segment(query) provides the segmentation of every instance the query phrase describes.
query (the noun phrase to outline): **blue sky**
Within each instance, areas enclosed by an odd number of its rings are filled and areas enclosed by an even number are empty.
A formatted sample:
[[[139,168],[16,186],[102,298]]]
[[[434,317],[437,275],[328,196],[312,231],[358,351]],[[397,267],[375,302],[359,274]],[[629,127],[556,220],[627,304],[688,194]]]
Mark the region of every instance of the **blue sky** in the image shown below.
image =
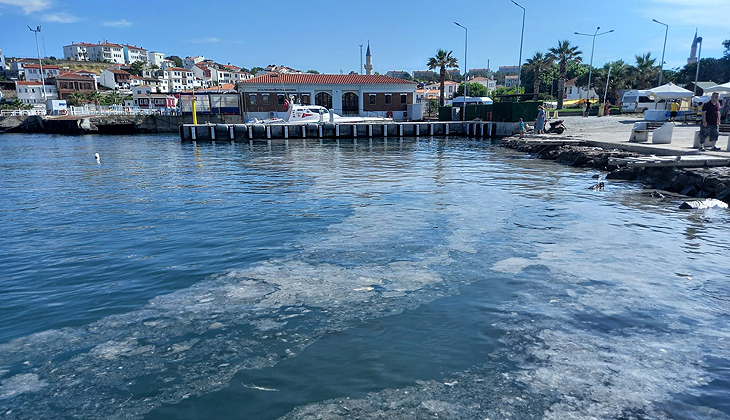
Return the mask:
[[[202,55],[217,61],[247,67],[277,64],[329,73],[356,71],[360,68],[359,44],[370,42],[376,71],[426,69],[426,60],[440,48],[453,51],[461,65],[464,54],[464,30],[454,25],[453,20],[469,28],[468,68],[485,68],[489,59],[492,70],[501,65],[516,65],[518,61],[522,11],[509,0],[465,1],[448,3],[429,0],[404,2],[379,0],[344,2],[326,0],[265,2],[199,1],[136,1],[117,2],[78,0],[0,0],[0,48],[9,56],[36,56],[35,41],[27,26],[42,25],[41,53],[61,57],[62,46],[75,42],[96,42],[105,40],[136,45],[170,55]],[[651,21],[657,19],[670,25],[666,53],[666,69],[685,65],[696,27],[704,40],[702,57],[721,57],[721,41],[730,38],[730,0],[669,0],[553,1],[521,0],[520,4],[527,8],[523,60],[558,43],[558,39],[567,39],[580,46],[586,63],[590,60],[591,38],[576,36],[574,32],[593,33],[598,26],[616,31],[596,38],[594,65],[619,59],[634,63],[634,55],[651,51],[654,56],[661,57],[665,28]]]

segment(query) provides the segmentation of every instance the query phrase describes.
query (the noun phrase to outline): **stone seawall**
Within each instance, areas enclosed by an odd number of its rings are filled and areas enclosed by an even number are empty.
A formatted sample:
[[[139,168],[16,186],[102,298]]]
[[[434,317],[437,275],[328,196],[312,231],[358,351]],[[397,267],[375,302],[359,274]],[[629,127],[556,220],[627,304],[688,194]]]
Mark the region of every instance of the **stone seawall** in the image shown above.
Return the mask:
[[[643,156],[637,153],[614,149],[608,150],[596,147],[590,147],[579,144],[572,145],[550,144],[532,144],[512,138],[502,140],[500,146],[527,153],[536,158],[551,160],[570,166],[577,167],[595,168],[606,172],[606,179],[639,181],[643,183],[646,188],[662,190],[699,198],[714,198],[730,203],[730,167],[687,168],[677,167],[643,167],[621,168],[609,164],[609,160],[613,158],[627,158]]]
[[[27,132],[57,134],[80,134],[87,133],[126,134],[131,132],[150,133],[179,133],[179,127],[184,124],[192,124],[192,115],[175,116],[155,115],[110,115],[106,116],[74,116],[54,117],[22,116],[4,117],[0,118],[0,129],[9,132]],[[199,123],[203,124],[207,123],[238,124],[242,123],[241,115],[202,115],[197,118]]]

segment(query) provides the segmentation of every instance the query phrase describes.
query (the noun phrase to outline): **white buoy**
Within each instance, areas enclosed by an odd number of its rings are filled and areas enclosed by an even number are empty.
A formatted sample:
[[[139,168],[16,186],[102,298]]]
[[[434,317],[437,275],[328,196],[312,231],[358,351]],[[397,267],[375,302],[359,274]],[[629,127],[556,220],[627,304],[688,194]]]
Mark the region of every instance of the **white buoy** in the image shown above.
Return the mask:
[[[95,158],[98,163],[100,163],[100,157],[99,153],[95,153]]]

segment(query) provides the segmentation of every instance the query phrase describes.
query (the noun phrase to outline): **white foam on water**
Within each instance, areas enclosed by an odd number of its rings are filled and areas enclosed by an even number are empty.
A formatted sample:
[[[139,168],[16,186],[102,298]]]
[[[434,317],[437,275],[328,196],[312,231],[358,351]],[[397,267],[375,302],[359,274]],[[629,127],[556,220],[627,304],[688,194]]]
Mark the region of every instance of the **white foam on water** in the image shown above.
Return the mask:
[[[505,273],[512,274],[516,274],[520,272],[525,268],[536,263],[536,261],[521,257],[512,257],[499,261],[492,265],[491,269],[495,271]]]
[[[40,379],[37,374],[29,373],[24,373],[22,374],[18,374],[8,378],[0,382],[0,400],[10,398],[23,393],[32,393],[37,392],[44,388],[49,384],[45,381]]]

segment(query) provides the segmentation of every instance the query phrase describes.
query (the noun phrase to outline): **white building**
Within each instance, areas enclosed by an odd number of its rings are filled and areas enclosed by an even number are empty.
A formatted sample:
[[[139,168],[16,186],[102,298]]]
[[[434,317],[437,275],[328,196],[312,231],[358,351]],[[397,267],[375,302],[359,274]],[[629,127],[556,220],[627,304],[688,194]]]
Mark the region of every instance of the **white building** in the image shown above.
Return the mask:
[[[132,82],[132,75],[129,73],[116,67],[108,67],[99,75],[99,84],[108,88],[121,90],[130,89]]]
[[[599,99],[598,95],[593,88],[590,91],[590,96],[588,99],[588,90],[584,87],[579,87],[576,85],[577,77],[566,81],[565,85],[564,100],[591,99]]]
[[[2,50],[0,48],[0,71],[3,71],[8,70],[6,64],[6,62],[4,54]]]
[[[505,76],[505,87],[510,88],[516,86],[518,81],[518,76],[516,75],[509,75]]]
[[[178,93],[183,91],[192,89],[194,85],[194,76],[192,70],[181,68],[172,67],[164,70],[165,75],[168,82],[168,92],[173,92]]]
[[[205,57],[201,55],[202,56],[190,57],[186,57],[186,58],[182,60],[184,68],[189,70],[191,69],[197,64],[205,60]]]
[[[42,81],[40,67],[38,64],[24,64],[25,77],[27,81]],[[55,65],[43,65],[43,79],[47,79],[51,78],[56,77],[61,74],[59,66]]]
[[[486,87],[488,93],[489,93],[497,88],[496,87],[497,83],[495,79],[490,79],[483,77],[473,77],[475,78],[469,80],[468,83],[478,83]]]
[[[203,64],[198,63],[191,69],[194,75],[195,79],[200,80],[203,87],[207,87],[212,86],[212,73],[211,69]]]
[[[28,104],[45,104],[43,93],[43,87],[40,81],[16,81],[16,90],[17,98],[22,102]],[[58,91],[56,85],[45,85],[46,97],[47,100],[58,99]]]
[[[88,43],[72,43],[71,45],[63,46],[65,60],[108,62],[120,64],[130,64],[136,61],[148,62],[147,50],[141,47],[104,42],[100,42],[96,44]]]
[[[444,81],[444,99],[448,100],[453,98],[458,88],[459,83],[452,81]],[[425,90],[433,90],[440,91],[440,82],[436,82],[434,83],[428,84],[424,86]]]
[[[149,62],[151,65],[155,65],[161,68],[163,67],[163,61],[165,61],[165,54],[160,52],[156,52],[152,51],[153,52],[149,52],[148,56],[149,58]]]
[[[84,43],[75,43],[73,41],[71,45],[63,46],[64,57],[66,60],[85,61],[89,61],[89,55],[88,48],[93,46],[96,44]]]
[[[244,81],[237,84],[244,115],[248,119],[275,116],[283,117],[286,112],[286,103],[292,95],[295,101],[305,104],[322,105],[340,115],[379,116],[390,116],[399,121],[407,117],[407,105],[415,103],[416,84],[404,80],[381,75],[300,74],[265,74]]]
[[[147,50],[142,48],[126,44],[123,47],[123,52],[126,65],[127,64],[131,64],[138,61],[145,63],[149,62],[148,61],[148,57]]]

